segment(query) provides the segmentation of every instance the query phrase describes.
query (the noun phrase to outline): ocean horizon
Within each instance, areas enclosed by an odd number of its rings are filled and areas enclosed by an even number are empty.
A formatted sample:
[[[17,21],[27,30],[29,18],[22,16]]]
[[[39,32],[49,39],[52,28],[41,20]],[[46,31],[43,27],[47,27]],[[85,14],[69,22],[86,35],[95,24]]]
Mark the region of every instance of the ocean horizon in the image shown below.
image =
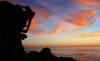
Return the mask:
[[[100,61],[100,47],[50,47],[51,51],[55,56],[62,57],[72,57],[78,60],[79,61]],[[42,48],[37,47],[39,48],[25,49],[28,51],[36,51],[40,52]]]

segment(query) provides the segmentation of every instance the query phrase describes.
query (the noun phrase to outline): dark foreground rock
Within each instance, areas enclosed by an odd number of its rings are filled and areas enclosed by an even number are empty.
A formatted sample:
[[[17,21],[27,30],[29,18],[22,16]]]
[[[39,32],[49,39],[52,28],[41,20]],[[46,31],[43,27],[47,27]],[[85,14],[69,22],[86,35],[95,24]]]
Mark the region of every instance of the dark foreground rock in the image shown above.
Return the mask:
[[[75,61],[77,60],[71,57],[56,57],[56,56],[52,54],[51,50],[48,48],[43,48],[40,52],[34,51],[32,51],[26,55],[26,61]]]
[[[27,33],[28,30],[31,22],[32,17],[35,15],[35,11],[34,13],[29,6],[24,6],[18,5],[20,4],[15,5],[7,1],[0,1],[0,61],[7,61],[5,60],[10,61],[22,61],[24,57],[25,53],[24,48],[23,48],[21,40],[25,39],[23,38],[27,38],[27,36],[23,33]]]

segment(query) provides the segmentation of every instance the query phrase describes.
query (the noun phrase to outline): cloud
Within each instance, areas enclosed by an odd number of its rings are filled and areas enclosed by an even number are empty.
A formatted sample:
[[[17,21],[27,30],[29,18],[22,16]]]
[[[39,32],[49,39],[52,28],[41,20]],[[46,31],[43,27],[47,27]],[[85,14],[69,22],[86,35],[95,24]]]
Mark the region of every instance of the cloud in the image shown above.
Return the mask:
[[[33,18],[31,23],[30,26],[30,30],[38,28],[38,24],[36,20],[36,18]]]
[[[100,38],[100,31],[96,31],[92,32],[86,33],[74,34],[68,35],[65,37],[74,38]]]
[[[96,18],[97,20],[96,15],[98,11],[98,7],[97,9],[95,8],[96,9],[92,8],[94,9],[85,10],[81,12],[80,11],[76,13],[73,14],[73,12],[71,15],[66,12],[66,16],[65,13],[61,14],[62,13],[56,14],[54,12],[54,14],[45,10],[45,9],[38,7],[40,8],[34,8],[34,10],[36,13],[36,15],[32,22],[31,27],[30,27],[32,32],[35,34],[55,34],[56,35],[62,32],[70,32],[81,29],[82,28],[86,28],[94,24],[95,22],[96,24]],[[56,26],[50,25],[49,22],[49,21],[53,21],[53,20],[57,22],[58,23],[60,23]],[[86,1],[89,2],[94,2],[91,0],[81,0],[84,1],[84,5]],[[52,26],[53,28],[48,31],[49,27],[48,26]],[[56,16],[60,15],[58,16],[63,15],[63,18],[59,17]],[[82,2],[80,0],[76,0],[76,2]],[[52,10],[54,9],[50,8],[48,9]],[[37,31],[33,32],[35,31],[33,30],[39,30]],[[59,11],[60,10],[56,11],[59,12]],[[85,7],[84,9],[86,9]]]
[[[50,33],[50,34],[55,35],[57,35],[61,33],[62,32],[70,32],[78,29],[79,28],[74,25],[74,24],[66,22],[62,22],[62,24],[55,27],[54,26],[54,30],[53,28],[51,32]]]
[[[29,32],[31,32],[33,34],[45,34],[46,32],[44,31],[48,29],[48,19],[52,16],[54,15],[50,13],[49,13],[42,9],[38,8],[35,8],[32,10],[36,12],[36,14],[33,18],[30,26]],[[41,32],[41,30],[42,30],[42,31]]]
[[[38,35],[46,35],[47,33],[43,31],[37,31],[35,32],[30,32],[31,34]]]
[[[79,14],[79,15],[84,16],[88,16],[95,15],[97,13],[97,9],[91,9],[93,10],[89,10]]]
[[[53,16],[53,14],[46,11],[46,10],[39,8],[35,8],[32,10],[36,12],[36,16],[37,14],[38,16],[43,18],[47,20],[49,17]]]
[[[61,23],[61,24],[53,28],[55,29],[52,29],[51,34],[57,35],[58,34],[64,31],[65,32],[71,32],[82,28],[86,28],[94,24],[95,22],[96,24],[96,20],[92,20],[96,18],[93,17],[96,15],[97,11],[98,10],[92,9],[94,10],[89,10],[84,12],[80,12],[76,14],[68,16],[69,17],[59,18],[54,18],[55,20]]]
[[[95,16],[96,12],[97,14],[97,10],[87,10],[89,11],[81,12],[80,12],[76,14],[66,17],[62,18],[59,18],[55,16],[48,15],[47,13],[43,13],[42,11],[42,13],[39,11],[40,12],[36,11],[40,14],[41,18],[38,17],[40,16],[36,17],[39,18],[38,20],[42,18],[46,18],[45,20],[46,20],[44,24],[42,25],[44,26],[41,26],[38,24],[39,23],[33,20],[31,27],[31,28],[35,29],[34,28],[39,30],[40,29],[41,30],[42,29],[41,33],[40,31],[38,31],[35,33],[32,31],[34,34],[47,34],[45,33],[50,34],[56,35],[62,32],[71,32],[82,28],[86,28],[92,25],[97,21],[93,20],[95,21],[90,20],[95,18],[92,17]],[[51,29],[50,33],[49,31],[45,32],[46,29],[48,29],[48,24],[47,18],[48,18],[48,19],[53,18],[53,20],[54,20],[60,23],[59,25],[55,26],[53,27],[55,28]],[[50,17],[46,17],[43,15],[47,15],[50,16]],[[41,28],[44,27],[44,29]],[[40,22],[42,21],[41,19]]]
[[[79,4],[83,4],[94,5],[100,4],[100,0],[75,0],[75,2]]]
[[[96,16],[97,10],[95,9],[91,10],[90,10],[83,12],[78,13],[75,15],[69,16],[68,20],[69,19],[68,21],[72,22],[74,24],[80,28],[85,28],[95,23],[97,21],[92,19],[96,19],[94,17]]]

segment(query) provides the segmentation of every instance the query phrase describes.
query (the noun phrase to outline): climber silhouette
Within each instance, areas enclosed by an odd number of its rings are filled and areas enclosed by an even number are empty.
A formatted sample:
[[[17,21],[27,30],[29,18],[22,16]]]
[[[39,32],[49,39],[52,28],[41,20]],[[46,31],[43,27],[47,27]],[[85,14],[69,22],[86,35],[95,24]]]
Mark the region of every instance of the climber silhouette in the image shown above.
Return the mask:
[[[22,6],[18,4],[19,5],[15,5],[7,1],[0,1],[0,61],[3,59],[3,61],[7,60],[12,61],[12,60],[15,61],[23,61],[20,59],[22,59],[25,53],[24,50],[24,48],[23,48],[21,40],[26,38],[28,37],[24,34],[27,33],[28,30],[31,22],[32,17],[35,15],[35,11],[34,13],[29,6]]]

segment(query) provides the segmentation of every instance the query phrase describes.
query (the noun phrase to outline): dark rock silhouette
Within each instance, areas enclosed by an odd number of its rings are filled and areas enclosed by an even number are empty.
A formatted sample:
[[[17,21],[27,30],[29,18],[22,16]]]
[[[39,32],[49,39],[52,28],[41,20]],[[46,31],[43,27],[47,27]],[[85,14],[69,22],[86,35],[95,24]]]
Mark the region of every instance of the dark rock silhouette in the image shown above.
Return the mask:
[[[39,52],[35,51],[31,51],[30,53],[26,54],[25,59],[23,60],[28,61],[41,61],[41,58]]]
[[[21,40],[27,38],[27,36],[23,33],[27,33],[28,30],[31,22],[32,17],[36,14],[35,13],[34,11],[33,13],[29,6],[25,6],[17,5],[12,4],[7,1],[0,1],[0,61],[2,60],[5,61],[5,60],[12,61],[22,61],[23,57],[25,56],[25,52],[23,47],[22,44]]]
[[[54,61],[58,58],[52,54],[50,49],[48,48],[44,48],[40,51],[40,55],[42,59],[42,60],[47,61]]]
[[[52,54],[51,50],[48,48],[43,48],[40,52],[32,51],[26,55],[26,59],[24,60],[29,61],[76,61],[74,58],[70,57],[56,57],[56,56]]]

